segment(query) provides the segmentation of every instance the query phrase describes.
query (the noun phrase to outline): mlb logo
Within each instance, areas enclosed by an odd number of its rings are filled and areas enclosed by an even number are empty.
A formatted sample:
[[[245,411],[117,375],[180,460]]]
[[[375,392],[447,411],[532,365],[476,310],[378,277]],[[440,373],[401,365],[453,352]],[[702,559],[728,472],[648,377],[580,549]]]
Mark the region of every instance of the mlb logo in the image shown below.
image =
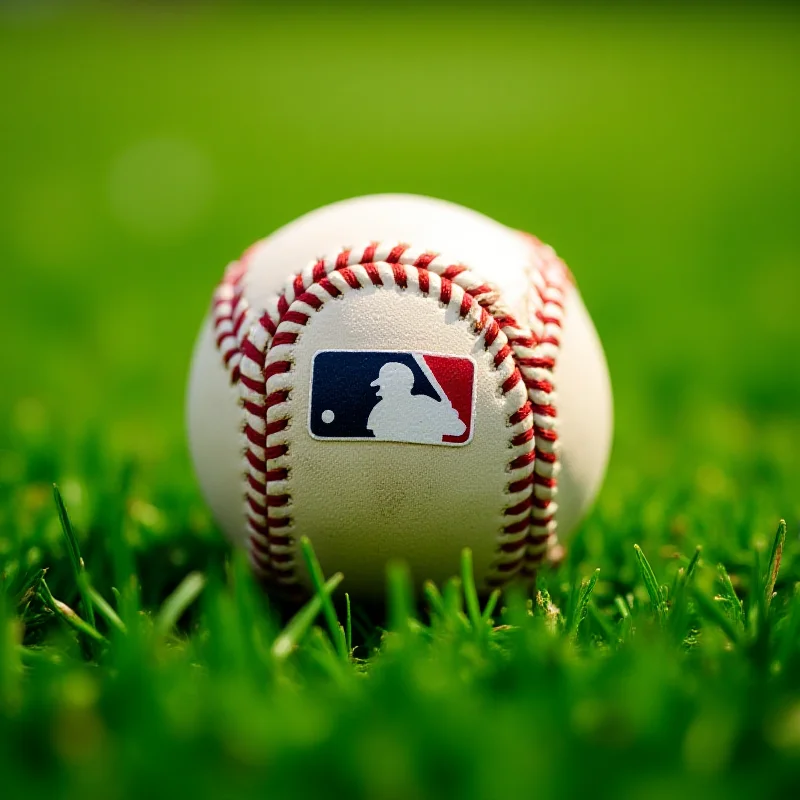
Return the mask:
[[[310,392],[309,431],[312,437],[322,440],[344,440],[385,441],[456,446],[468,445],[473,436],[475,405],[475,362],[471,357],[402,351],[348,350],[322,350],[314,354]]]

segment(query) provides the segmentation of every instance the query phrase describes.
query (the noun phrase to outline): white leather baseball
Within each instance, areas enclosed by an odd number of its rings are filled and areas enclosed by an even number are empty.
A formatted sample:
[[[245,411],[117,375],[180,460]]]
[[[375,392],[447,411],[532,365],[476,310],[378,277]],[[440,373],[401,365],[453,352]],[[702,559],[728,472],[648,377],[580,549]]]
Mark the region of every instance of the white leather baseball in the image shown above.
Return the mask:
[[[201,487],[219,525],[234,544],[248,548],[253,566],[267,581],[284,587],[309,586],[297,542],[305,534],[311,541],[326,573],[342,570],[350,593],[366,597],[383,594],[386,561],[397,558],[407,561],[416,580],[442,581],[458,571],[461,549],[472,548],[477,582],[482,590],[533,574],[555,542],[573,530],[593,501],[603,478],[611,443],[612,409],[609,376],[600,341],[568,272],[549,247],[476,212],[441,200],[405,195],[377,195],[343,201],[309,213],[262,240],[229,267],[196,345],[188,391],[188,424],[191,453]],[[376,406],[395,414],[394,427],[381,428],[356,409]],[[408,394],[411,370],[416,374],[415,395],[424,384],[430,399],[418,400]],[[441,366],[449,383],[439,385],[427,365]],[[412,420],[416,404],[428,408],[421,422]],[[338,433],[328,438],[335,419]]]

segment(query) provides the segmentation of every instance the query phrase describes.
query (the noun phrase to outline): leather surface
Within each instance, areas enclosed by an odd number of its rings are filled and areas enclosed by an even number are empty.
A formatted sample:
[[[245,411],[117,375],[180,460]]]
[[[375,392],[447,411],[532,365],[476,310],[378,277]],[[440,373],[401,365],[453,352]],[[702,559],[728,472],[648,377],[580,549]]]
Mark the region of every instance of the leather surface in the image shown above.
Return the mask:
[[[408,195],[376,195],[346,200],[314,211],[296,220],[273,234],[254,249],[251,269],[246,277],[247,295],[253,305],[262,306],[270,296],[281,289],[289,275],[302,270],[312,259],[338,252],[344,247],[359,247],[373,241],[409,244],[413,247],[444,253],[453,261],[462,261],[472,269],[491,277],[492,282],[501,288],[505,300],[516,314],[524,316],[528,285],[524,268],[529,260],[529,244],[525,239],[501,224],[479,213],[442,200]]]

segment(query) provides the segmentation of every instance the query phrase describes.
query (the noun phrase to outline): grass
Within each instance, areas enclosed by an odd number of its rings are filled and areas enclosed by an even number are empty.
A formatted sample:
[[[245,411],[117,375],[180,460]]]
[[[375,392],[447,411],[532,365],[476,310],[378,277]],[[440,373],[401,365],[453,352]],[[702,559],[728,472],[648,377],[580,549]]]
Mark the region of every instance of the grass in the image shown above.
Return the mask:
[[[304,13],[207,4],[192,8],[20,7],[0,12],[0,94],[3,98],[0,221],[4,290],[0,295],[0,576],[0,777],[3,797],[120,798],[148,796],[561,797],[592,795],[626,798],[791,796],[800,779],[800,469],[798,271],[798,20],[792,8],[535,11],[442,7],[405,13],[348,8]],[[470,205],[552,242],[572,266],[605,345],[614,381],[617,433],[608,479],[596,508],[570,543],[568,560],[529,596],[476,596],[468,551],[449,582],[412,597],[403,564],[388,565],[386,608],[366,608],[348,593],[347,575],[323,572],[309,543],[302,548],[317,583],[317,595],[300,611],[271,604],[217,533],[194,484],[183,441],[182,400],[192,341],[221,267],[248,244],[303,211],[339,197],[389,189],[435,194]]]
[[[188,574],[154,609],[144,608],[139,581],[148,574],[142,568],[96,579],[107,595],[88,582],[79,544],[66,514],[60,516],[70,569],[63,590],[71,605],[53,596],[45,570],[6,564],[2,648],[2,775],[23,796],[65,793],[69,796],[133,796],[154,786],[160,794],[307,796],[322,794],[371,797],[502,796],[535,792],[544,796],[670,796],[679,791],[715,796],[777,796],[791,791],[797,780],[800,587],[779,572],[786,542],[786,524],[779,524],[768,559],[757,549],[736,590],[724,567],[706,564],[698,547],[691,559],[677,559],[667,584],[635,544],[637,572],[630,586],[594,574],[584,580],[542,581],[532,599],[514,591],[479,604],[468,549],[463,552],[461,574],[440,588],[427,584],[424,604],[417,604],[406,568],[397,564],[388,569],[385,628],[330,602],[344,576],[324,580],[307,539],[301,545],[319,587],[313,598],[285,622],[271,609],[241,557]],[[112,545],[118,563],[133,566],[131,547],[121,536]]]

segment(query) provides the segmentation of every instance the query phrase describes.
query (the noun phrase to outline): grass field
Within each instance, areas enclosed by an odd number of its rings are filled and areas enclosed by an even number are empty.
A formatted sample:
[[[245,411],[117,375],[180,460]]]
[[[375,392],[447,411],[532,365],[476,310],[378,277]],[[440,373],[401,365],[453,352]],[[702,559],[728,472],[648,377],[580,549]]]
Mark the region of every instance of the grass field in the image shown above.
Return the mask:
[[[373,798],[508,797],[721,798],[794,796],[800,783],[800,341],[799,148],[800,17],[789,7],[548,11],[419,6],[405,13],[330,6],[300,13],[234,5],[96,7],[16,3],[0,9],[0,264],[0,367],[0,795],[4,798],[278,797],[332,796]],[[596,508],[571,542],[568,562],[540,580],[538,600],[510,596],[483,616],[458,581],[413,602],[399,567],[390,574],[387,617],[353,604],[352,641],[321,611],[323,593],[292,623],[273,612],[214,528],[191,474],[183,433],[183,396],[192,342],[221,269],[247,245],[300,213],[335,199],[377,191],[408,191],[445,197],[537,234],[555,246],[574,270],[606,348],[614,383],[617,431],[608,478]],[[75,532],[65,536],[51,490],[60,486]],[[342,623],[347,576],[333,594]]]

